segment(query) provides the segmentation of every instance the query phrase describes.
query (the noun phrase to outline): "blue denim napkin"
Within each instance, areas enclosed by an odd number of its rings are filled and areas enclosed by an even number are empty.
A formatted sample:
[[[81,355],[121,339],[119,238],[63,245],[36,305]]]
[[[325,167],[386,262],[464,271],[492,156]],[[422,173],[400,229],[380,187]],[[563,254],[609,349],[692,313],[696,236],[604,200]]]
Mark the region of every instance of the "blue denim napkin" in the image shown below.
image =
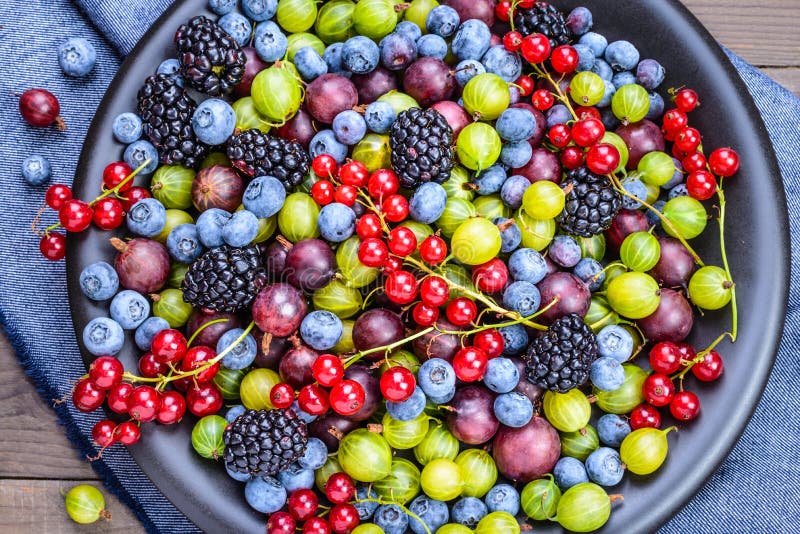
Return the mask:
[[[29,227],[31,218],[41,204],[45,187],[29,187],[22,181],[19,170],[22,160],[33,152],[46,156],[53,165],[54,181],[70,183],[83,140],[93,113],[121,60],[171,0],[112,1],[108,0],[34,0],[25,6],[25,16],[6,17],[0,32],[0,53],[6,73],[0,79],[0,124],[4,125],[0,162],[0,319],[22,363],[47,402],[70,391],[68,379],[85,373],[75,339],[66,292],[64,263],[50,263],[41,258]],[[784,339],[769,383],[751,423],[727,459],[698,495],[660,531],[666,533],[793,532],[800,523],[800,462],[796,459],[800,444],[797,420],[800,409],[800,281],[793,279]],[[789,202],[793,243],[792,264],[800,263],[800,210],[800,161],[796,126],[800,121],[800,100],[734,55],[730,58],[747,84],[762,113],[780,161]],[[133,509],[149,532],[194,532],[199,531],[160,494],[122,447],[113,448],[92,464],[111,490]],[[54,92],[61,101],[62,115],[69,127],[68,133],[30,128],[20,118],[15,97],[9,94],[32,87],[44,87]],[[98,65],[87,79],[70,79],[62,75],[54,53],[60,42],[75,35],[90,39],[98,51]],[[66,402],[54,408],[81,457],[94,452],[90,439],[90,430],[100,414],[79,414]],[[45,222],[55,222],[52,212],[45,214]]]

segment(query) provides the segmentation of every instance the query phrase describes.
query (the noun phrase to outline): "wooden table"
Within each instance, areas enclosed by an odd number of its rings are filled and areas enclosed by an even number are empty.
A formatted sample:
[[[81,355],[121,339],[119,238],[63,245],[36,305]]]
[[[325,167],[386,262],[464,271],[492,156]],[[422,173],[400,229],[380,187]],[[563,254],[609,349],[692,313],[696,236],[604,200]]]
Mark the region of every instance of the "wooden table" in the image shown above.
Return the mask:
[[[64,510],[62,492],[79,483],[88,483],[103,488],[97,476],[85,460],[81,459],[68,441],[52,410],[42,400],[20,366],[5,338],[0,335],[0,533],[37,532],[60,533],[75,532],[142,531],[141,526],[130,511],[105,489],[106,503],[113,516],[112,523],[99,522],[90,526],[80,526],[70,521]],[[741,2],[737,0],[683,0],[720,41],[800,96],[800,34],[796,28],[800,13],[800,0],[762,0],[758,2]]]

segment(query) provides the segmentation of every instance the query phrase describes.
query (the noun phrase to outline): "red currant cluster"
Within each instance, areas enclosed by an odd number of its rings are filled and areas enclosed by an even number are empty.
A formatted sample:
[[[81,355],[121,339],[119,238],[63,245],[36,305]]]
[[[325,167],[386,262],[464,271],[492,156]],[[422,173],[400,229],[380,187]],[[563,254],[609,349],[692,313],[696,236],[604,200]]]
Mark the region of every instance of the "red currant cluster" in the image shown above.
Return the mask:
[[[353,479],[348,475],[342,472],[338,472],[331,475],[326,482],[324,488],[326,497],[333,505],[329,510],[327,520],[321,517],[315,517],[320,509],[319,499],[314,491],[309,489],[299,489],[292,492],[289,496],[287,503],[287,512],[280,511],[271,515],[267,523],[267,534],[293,534],[298,529],[298,522],[303,523],[302,532],[308,534],[344,534],[353,530],[360,524],[360,519],[357,509],[350,502],[355,498],[356,488]]]
[[[71,187],[63,184],[55,184],[49,187],[45,196],[46,206],[58,212],[59,223],[46,228],[40,240],[40,251],[45,258],[52,261],[58,261],[64,258],[66,253],[66,234],[54,230],[62,226],[69,232],[83,232],[93,223],[99,228],[106,231],[116,229],[122,224],[125,214],[137,201],[151,196],[146,188],[132,186],[132,179],[144,165],[135,171],[126,162],[118,161],[107,165],[103,173],[103,193],[90,202],[73,198]]]

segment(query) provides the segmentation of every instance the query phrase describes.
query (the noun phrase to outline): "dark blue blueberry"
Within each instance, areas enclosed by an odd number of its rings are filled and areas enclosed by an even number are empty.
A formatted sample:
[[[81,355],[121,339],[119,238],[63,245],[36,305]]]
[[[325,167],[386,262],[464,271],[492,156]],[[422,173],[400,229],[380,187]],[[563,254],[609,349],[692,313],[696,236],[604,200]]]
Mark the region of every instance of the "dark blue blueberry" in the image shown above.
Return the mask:
[[[532,157],[533,148],[528,141],[519,141],[504,144],[501,150],[500,160],[503,165],[510,168],[520,168],[529,163]]]
[[[153,237],[159,234],[163,229],[166,223],[166,210],[161,202],[153,198],[145,198],[135,203],[128,213],[126,218],[128,229],[134,234],[146,237]]]
[[[452,520],[455,522],[474,529],[480,520],[488,514],[488,510],[485,504],[479,499],[475,497],[465,497],[460,499],[454,504],[451,512]]]
[[[681,183],[669,189],[668,195],[668,199],[670,200],[679,196],[688,196],[688,190],[685,183]]]
[[[238,417],[244,414],[247,410],[242,404],[232,405],[225,413],[225,418],[229,423],[233,423]],[[309,438],[309,443],[311,439],[317,439],[315,438]]]
[[[602,357],[610,357],[621,363],[626,361],[632,356],[634,342],[630,332],[621,326],[615,325],[609,325],[602,328],[597,335],[598,354]]]
[[[497,396],[493,405],[494,413],[500,423],[509,427],[516,428],[520,428],[528,424],[533,416],[533,406],[529,398],[521,393],[517,392],[509,392]]]
[[[196,224],[200,240],[203,245],[208,248],[218,247],[224,244],[222,233],[223,228],[231,217],[231,214],[219,208],[211,208],[199,214]]]
[[[593,50],[587,45],[578,44],[573,45],[579,56],[579,61],[577,69],[577,72],[591,71],[596,60],[596,57]]]
[[[569,121],[573,120],[570,110],[564,104],[556,104],[549,109],[546,113],[546,124],[548,129],[558,124],[565,124]]]
[[[428,14],[426,20],[426,27],[428,32],[432,33],[444,38],[449,37],[455,33],[459,26],[460,22],[460,18],[458,12],[451,7],[443,5],[432,8]]]
[[[433,182],[426,182],[421,185],[413,194],[409,200],[409,213],[412,219],[426,224],[430,224],[436,221],[443,214],[447,200],[447,196],[446,192],[442,186]]]
[[[245,15],[254,21],[259,22],[266,21],[274,16],[277,11],[278,0],[242,0],[241,5]]]
[[[616,92],[616,88],[612,81],[606,80],[604,78],[605,90],[604,95],[600,102],[597,105],[597,107],[606,107],[611,105],[614,96]]]
[[[616,450],[606,447],[600,447],[589,455],[585,465],[588,477],[593,482],[602,486],[614,486],[621,481],[625,471],[619,454]]]
[[[353,504],[359,515],[361,522],[370,521],[379,505],[377,502],[367,501],[364,499],[379,499],[378,495],[372,487],[370,483],[369,485],[359,485],[356,489],[356,502]]]
[[[578,44],[588,46],[593,52],[596,58],[600,58],[604,56],[605,51],[608,45],[608,41],[603,35],[593,32],[587,32],[586,34],[582,35],[578,41]]]
[[[412,517],[409,518],[409,526],[415,534],[425,534],[428,532],[435,532],[443,525],[449,521],[449,511],[447,506],[444,502],[431,499],[425,495],[418,495],[408,506],[409,510],[417,516],[422,522]],[[425,525],[428,529],[426,532]]]
[[[553,475],[556,483],[561,490],[564,491],[578,484],[589,481],[585,466],[580,460],[572,457],[563,456],[556,464],[553,470]]]
[[[96,356],[105,355],[116,355],[121,349],[125,340],[123,328],[117,322],[112,319],[104,317],[98,317],[90,321],[84,328],[82,335],[83,344],[90,353]]]
[[[400,33],[405,35],[415,42],[422,36],[422,32],[418,25],[410,21],[404,21],[399,22],[395,28],[395,32]]]
[[[631,428],[626,417],[615,414],[605,414],[598,419],[596,427],[600,442],[609,447],[619,447],[626,436],[631,433]]]
[[[241,482],[248,482],[253,476],[246,472],[243,473],[241,472],[236,472],[229,469],[226,464],[225,468],[228,475],[234,480]]]
[[[520,229],[514,220],[501,217],[493,219],[493,223],[500,228],[501,238],[501,253],[511,253],[519,247],[522,238]]]
[[[224,15],[231,12],[236,8],[237,0],[208,0],[208,6],[211,11],[218,15]]]
[[[659,62],[653,59],[645,59],[638,63],[636,71],[636,81],[646,89],[651,92],[658,88],[663,82],[665,77],[665,69]]]
[[[401,402],[386,401],[386,405],[387,413],[394,419],[400,421],[410,421],[420,416],[424,410],[427,399],[421,387],[416,387],[410,398]]]
[[[288,47],[288,39],[277,24],[269,20],[266,20],[256,25],[253,40],[253,45],[259,58],[266,62],[273,62],[282,59],[286,54]]]
[[[596,291],[601,288],[606,276],[602,265],[597,261],[592,258],[583,258],[577,263],[573,269],[573,274],[585,282],[592,292]]]
[[[342,43],[333,43],[326,48],[322,56],[327,66],[328,72],[343,75],[350,77],[351,73],[345,70],[342,61],[342,51],[344,44]]]
[[[541,296],[537,287],[532,283],[525,281],[517,281],[508,285],[503,293],[503,302],[506,308],[510,310],[519,312],[523,316],[529,316],[537,311],[541,302]]]
[[[568,235],[557,235],[551,242],[548,248],[548,255],[551,260],[558,265],[565,268],[572,268],[580,261],[582,254],[580,246],[574,238]]]
[[[96,51],[94,47],[87,39],[81,38],[71,38],[59,46],[58,51],[58,57],[61,68],[65,74],[75,77],[82,77],[88,74],[93,68],[96,62]]]
[[[422,363],[417,373],[419,385],[425,395],[432,397],[441,397],[449,394],[455,391],[456,379],[455,373],[450,363],[443,359],[439,358],[432,358]]]
[[[135,114],[128,111],[117,116],[114,120],[112,126],[112,132],[117,141],[124,144],[129,144],[139,139],[142,134],[142,120]]]
[[[287,498],[287,493],[285,489],[278,480],[272,477],[254,477],[245,484],[245,498],[247,502],[252,508],[261,513],[270,514],[280,510],[286,502]]]
[[[345,42],[342,51],[342,61],[345,68],[355,74],[366,74],[372,71],[378,66],[380,53],[378,46],[375,42],[368,38],[363,36],[357,36],[349,39]]]
[[[230,104],[220,99],[212,98],[204,101],[198,105],[192,117],[192,127],[198,139],[202,142],[209,145],[219,145],[224,144],[233,133],[236,123],[236,116],[234,111]]]
[[[454,55],[460,60],[471,59],[480,60],[489,48],[491,43],[491,31],[485,23],[476,19],[470,19],[461,24],[455,34],[451,43],[451,49]]]
[[[26,158],[23,162],[21,168],[22,174],[24,181],[30,185],[37,186],[44,184],[50,179],[52,173],[52,169],[48,160],[42,156],[38,155],[33,155]]]
[[[346,145],[352,146],[358,143],[366,135],[367,125],[363,116],[354,110],[346,110],[337,114],[332,123],[332,128],[335,136],[338,141]]]
[[[217,21],[218,25],[236,41],[239,46],[246,46],[250,39],[252,31],[252,26],[249,20],[244,16],[238,13],[233,12],[224,15]]]
[[[424,57],[433,57],[442,60],[446,57],[448,50],[447,42],[440,36],[433,34],[425,34],[417,42],[417,51],[419,56]]]
[[[499,357],[489,359],[483,380],[487,387],[491,390],[497,393],[507,393],[511,391],[516,387],[520,380],[519,371],[513,361],[507,358]]]
[[[502,355],[505,356],[518,356],[525,352],[528,346],[529,338],[525,327],[519,324],[516,324],[500,328],[498,330],[503,337],[504,341],[504,349]]]
[[[478,173],[471,181],[478,186],[477,193],[480,195],[490,195],[499,192],[503,184],[507,178],[507,174],[504,168],[500,165],[496,164]]]
[[[278,479],[285,489],[290,494],[299,489],[312,489],[315,481],[314,474],[314,470],[304,468],[297,464],[293,464],[278,474]]]
[[[394,504],[380,505],[374,513],[373,522],[384,531],[385,534],[405,534],[409,524],[409,518],[401,508]]]
[[[309,313],[303,318],[300,328],[300,335],[304,342],[312,348],[319,351],[324,351],[333,348],[339,341],[343,333],[343,323],[336,315],[329,311],[323,310],[317,310]]]
[[[600,357],[593,362],[591,367],[590,376],[593,385],[598,389],[604,391],[613,391],[619,388],[623,383],[625,379],[625,374],[624,369],[621,364],[617,359],[610,357]]]
[[[651,210],[647,210],[645,213],[649,223],[657,227],[661,227],[661,220],[658,215]],[[662,213],[666,202],[665,200],[658,200],[651,205],[659,212]]]
[[[652,121],[656,121],[660,119],[663,115],[665,108],[665,103],[662,96],[658,92],[653,92],[649,94],[650,98],[650,104],[647,115],[646,114],[645,118]]]
[[[504,183],[500,193],[501,198],[506,205],[515,210],[521,206],[523,196],[525,191],[530,185],[530,181],[522,175],[511,175]]]
[[[497,75],[507,82],[512,84],[522,73],[522,61],[520,57],[517,53],[508,51],[503,45],[494,45],[485,54],[481,60],[486,69],[486,71]]]
[[[639,179],[632,179],[623,183],[623,189],[635,197],[641,200],[646,200],[648,192],[644,183]],[[622,195],[622,205],[624,209],[633,210],[639,209],[642,205],[640,202],[629,197]]]
[[[527,141],[537,133],[537,123],[535,117],[529,110],[520,108],[509,108],[502,112],[496,122],[495,127],[500,137],[509,142]]]
[[[150,313],[150,305],[147,299],[138,292],[130,290],[123,290],[114,297],[111,302],[109,312],[111,318],[119,324],[123,329],[128,330],[136,329],[139,326],[146,320]]]
[[[267,218],[273,216],[280,210],[284,203],[286,195],[285,186],[277,179],[270,176],[261,176],[252,180],[248,185],[243,194],[243,204],[246,210],[250,211],[258,218]]]
[[[151,160],[139,173],[145,175],[153,173],[158,166],[159,162],[158,153],[154,146],[150,142],[143,140],[138,140],[127,146],[123,154],[123,159],[131,168],[136,169],[143,165],[147,160]]]
[[[119,278],[114,268],[107,263],[101,261],[89,265],[82,270],[79,279],[80,287],[85,296],[92,300],[99,301],[106,300],[112,297],[117,291],[119,287]]]
[[[327,460],[328,450],[324,442],[315,437],[309,437],[307,443],[304,455],[298,459],[298,463],[304,468],[314,470],[321,468]]]
[[[512,486],[508,484],[499,484],[490,489],[483,499],[489,512],[503,511],[515,516],[519,513],[520,505],[520,496],[517,490]]]
[[[396,118],[396,113],[391,105],[387,102],[381,102],[377,101],[368,105],[364,117],[368,127],[372,131],[381,134],[387,133],[390,129]]]
[[[243,247],[249,245],[255,238],[258,234],[259,229],[258,218],[250,211],[245,209],[234,212],[222,228],[222,236],[225,243],[233,247]]]
[[[616,89],[618,89],[625,85],[636,84],[636,76],[632,72],[628,71],[616,72],[612,78],[612,82]]]
[[[624,40],[610,42],[604,53],[604,58],[615,71],[633,70],[639,62],[640,56],[639,52],[633,44]]]
[[[621,125],[621,121],[615,116],[611,107],[607,107],[601,111],[601,119],[605,127],[606,131],[613,131]]]
[[[469,80],[478,75],[486,72],[484,65],[478,61],[473,59],[468,59],[460,62],[456,65],[455,72],[455,78],[457,83],[463,88]]]
[[[307,46],[301,48],[295,53],[293,61],[302,79],[306,82],[310,82],[328,72],[329,66],[320,54],[313,48],[313,47]]]
[[[546,275],[548,270],[546,262],[544,258],[538,251],[528,248],[523,248],[514,252],[509,259],[508,264],[509,272],[514,280],[525,281],[535,284],[539,283]]]
[[[336,243],[344,241],[350,237],[355,230],[355,222],[356,216],[353,210],[349,207],[343,204],[334,202],[325,206],[321,209],[317,220],[319,231],[322,237],[327,240]]]
[[[200,240],[196,224],[184,223],[173,228],[168,235],[166,242],[166,247],[170,255],[175,261],[186,264],[191,263],[202,255],[204,248]]]
[[[402,33],[395,32],[388,35],[381,40],[379,44],[380,52],[380,61],[382,66],[389,70],[402,70],[409,66],[417,57],[417,47],[416,42],[406,35]]]
[[[597,58],[591,70],[593,72],[599,76],[604,80],[609,82],[612,80],[614,72],[611,66],[603,59]]]
[[[576,36],[581,36],[587,33],[593,26],[593,17],[591,12],[588,8],[580,6],[572,10],[568,16],[566,22],[567,28]]]
[[[237,344],[229,351],[223,357],[221,361],[222,366],[232,370],[239,370],[250,366],[253,362],[257,353],[257,347],[255,339],[252,335],[248,334],[244,339]],[[229,348],[245,331],[240,328],[235,328],[224,333],[220,338],[216,346],[216,351],[218,355]]]
[[[164,318],[152,316],[148,318],[137,327],[134,337],[135,344],[141,351],[149,351],[151,348],[152,341],[156,334],[163,330],[171,328],[169,324]]]
[[[340,165],[344,162],[349,150],[347,146],[337,141],[332,130],[321,130],[313,137],[309,145],[309,154],[312,159],[321,154],[330,154]]]

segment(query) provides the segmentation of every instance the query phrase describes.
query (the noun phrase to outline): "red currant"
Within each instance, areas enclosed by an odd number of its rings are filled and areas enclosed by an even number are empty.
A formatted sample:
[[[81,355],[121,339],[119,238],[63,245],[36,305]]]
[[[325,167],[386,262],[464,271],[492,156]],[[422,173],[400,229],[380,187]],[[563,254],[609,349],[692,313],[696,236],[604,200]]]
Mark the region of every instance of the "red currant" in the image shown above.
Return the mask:
[[[322,518],[318,517],[312,517],[304,523],[301,533],[304,534],[331,534],[330,526],[327,521]]]
[[[118,162],[113,162],[106,166],[103,172],[102,179],[104,189],[113,189],[125,180],[134,170],[126,163],[122,161],[116,161]],[[120,192],[124,192],[128,190],[132,187],[132,180],[130,180],[117,190]]]
[[[343,472],[336,472],[329,477],[324,486],[324,492],[326,496],[332,503],[337,504],[346,503],[355,497],[356,488],[353,480],[350,476]]]
[[[72,400],[75,407],[80,411],[85,412],[89,412],[93,411],[101,406],[106,397],[106,392],[102,389],[98,387],[88,378],[79,380],[72,393]]]
[[[389,257],[389,252],[387,246],[381,239],[375,238],[365,238],[359,246],[358,255],[359,260],[364,266],[377,268],[384,264]]]
[[[700,132],[696,129],[691,127],[687,127],[682,129],[678,132],[674,144],[678,149],[685,153],[689,153],[695,151],[700,146],[701,138]]]
[[[648,404],[640,404],[633,409],[630,415],[630,425],[633,431],[642,428],[659,428],[661,424],[661,415],[657,408]]]
[[[126,446],[134,445],[140,439],[141,433],[139,425],[131,421],[126,421],[117,425],[117,426],[114,432],[116,438],[118,442]]]
[[[384,263],[381,267],[381,270],[384,275],[388,275],[393,273],[399,270],[403,267],[403,263],[401,259],[394,256],[390,256]]]
[[[369,173],[365,165],[359,161],[355,160],[351,160],[342,166],[339,170],[339,178],[343,184],[355,187],[362,187],[366,185],[369,178]]]
[[[385,399],[394,402],[401,402],[406,400],[411,397],[416,386],[416,381],[412,372],[403,367],[397,366],[389,369],[383,373],[380,379],[380,389]]]
[[[138,365],[139,370],[142,376],[149,378],[155,378],[161,375],[166,375],[169,369],[168,364],[157,362],[151,352],[147,352],[139,358]]]
[[[122,223],[124,219],[124,210],[121,202],[115,198],[107,197],[98,201],[93,208],[93,221],[98,228],[108,231],[118,228]]]
[[[602,115],[596,107],[592,106],[578,106],[574,108],[575,113],[579,120],[594,119],[602,120]]]
[[[535,0],[518,0],[517,5],[521,8],[525,9],[529,9],[533,7]]]
[[[502,0],[495,5],[495,15],[500,21],[507,22],[511,19],[511,12],[513,4],[510,0]]]
[[[430,306],[422,302],[418,302],[414,307],[412,311],[412,317],[415,323],[421,326],[431,326],[436,322],[439,316],[439,308]]]
[[[584,153],[578,146],[568,146],[562,151],[560,159],[563,166],[570,171],[581,167],[584,163]]]
[[[51,261],[59,261],[65,257],[66,251],[66,236],[60,232],[51,231],[42,236],[39,246],[40,252],[45,258]]]
[[[516,79],[514,83],[518,88],[521,96],[527,96],[531,94],[535,88],[535,83],[531,77],[527,75],[522,75]]]
[[[287,502],[287,508],[292,517],[299,521],[304,521],[314,516],[317,512],[319,504],[317,495],[311,489],[298,489],[291,493]]]
[[[66,201],[59,211],[59,220],[66,230],[70,232],[81,232],[88,228],[92,221],[93,215],[93,211],[89,204],[77,199],[71,199]]]
[[[562,45],[553,49],[551,56],[551,65],[555,71],[561,74],[568,74],[573,72],[577,69],[579,61],[579,55],[575,48],[569,45]]]
[[[572,141],[570,128],[565,124],[556,124],[549,129],[547,136],[550,142],[557,148],[565,148]]]
[[[553,93],[546,89],[537,89],[532,95],[531,104],[532,102],[533,107],[540,111],[545,111],[549,109],[554,105],[555,101]]]
[[[381,210],[383,213],[386,220],[397,223],[407,219],[409,212],[409,207],[408,200],[400,194],[394,194],[385,198],[381,206]]]
[[[530,63],[537,64],[542,63],[550,56],[551,46],[548,37],[540,33],[535,33],[523,38],[520,48],[521,53],[524,59]]]
[[[280,409],[284,409],[291,406],[295,397],[293,388],[288,383],[282,382],[273,386],[270,391],[270,401],[275,408]]]
[[[186,411],[186,401],[182,395],[176,391],[167,391],[160,394],[161,400],[156,416],[156,419],[159,423],[167,425],[177,423],[181,421]]]
[[[376,238],[382,235],[381,219],[375,213],[369,212],[361,216],[358,221],[356,227],[356,232],[359,238],[363,240],[369,238]]]
[[[160,363],[176,363],[185,357],[188,349],[186,339],[180,331],[173,329],[166,329],[157,333],[154,337],[151,343],[151,351],[156,361]]]
[[[334,201],[345,205],[351,207],[355,204],[357,197],[357,189],[350,185],[341,185],[335,189],[333,195]]]
[[[647,377],[643,383],[642,390],[645,400],[654,406],[665,406],[670,403],[675,394],[675,386],[671,379],[666,374],[654,373]]]
[[[352,504],[338,504],[331,508],[328,518],[332,531],[337,534],[345,534],[351,532],[360,522],[359,514],[357,510]]]
[[[442,262],[447,256],[447,244],[443,239],[435,235],[432,235],[423,240],[422,244],[420,246],[420,257],[426,262],[432,265],[436,265]]]
[[[488,262],[477,266],[472,269],[472,278],[473,282],[479,290],[488,293],[495,293],[500,291],[506,286],[509,276],[508,270],[504,262],[498,258],[494,258]]]
[[[451,323],[457,326],[464,326],[472,323],[477,318],[477,307],[474,301],[465,297],[460,297],[452,300],[446,307],[446,316]]]
[[[297,527],[295,519],[287,512],[279,511],[270,515],[270,516],[267,522],[267,534],[294,534]]]
[[[690,173],[686,180],[686,187],[690,196],[698,200],[704,201],[710,199],[716,191],[717,187],[717,183],[714,175],[705,170],[701,170]]]
[[[89,378],[95,387],[103,390],[107,390],[120,383],[122,380],[124,372],[124,366],[117,358],[110,356],[100,356],[91,363],[89,367]]]
[[[588,118],[576,122],[572,127],[572,138],[576,144],[582,147],[588,147],[600,141],[605,133],[605,128],[601,120],[594,118]]]
[[[93,426],[92,433],[92,438],[95,443],[103,449],[113,445],[116,441],[116,436],[113,434],[116,427],[116,422],[109,420],[101,420]]]
[[[301,409],[309,414],[318,416],[323,414],[329,409],[330,405],[328,396],[328,392],[318,385],[313,384],[309,384],[302,387],[298,394],[298,404]]]
[[[129,212],[133,205],[140,200],[147,198],[152,198],[150,193],[145,187],[134,186],[125,192],[124,196],[119,197],[123,205],[124,211]]]
[[[399,180],[397,176],[392,170],[386,169],[378,169],[369,176],[367,188],[370,197],[381,202],[383,198],[397,193],[399,189]]]
[[[450,289],[449,284],[444,278],[437,276],[429,276],[424,278],[420,286],[420,296],[423,303],[430,307],[437,308],[445,304],[449,300],[450,294]]]
[[[481,350],[486,354],[489,359],[497,357],[501,355],[505,347],[505,342],[503,337],[497,329],[489,329],[476,333],[473,339],[473,344],[476,348]]]
[[[403,305],[411,302],[417,297],[418,291],[417,281],[414,275],[408,271],[402,270],[398,270],[389,274],[386,278],[384,289],[387,297],[394,303]]]
[[[710,382],[719,378],[723,372],[724,368],[724,364],[721,355],[717,352],[713,350],[705,354],[702,361],[695,363],[692,368],[692,372],[697,379],[704,382]]]
[[[318,181],[313,184],[310,192],[313,199],[318,205],[323,206],[331,203],[334,199],[334,195],[335,187],[331,181],[324,179]]]
[[[654,345],[651,349],[649,355],[649,359],[651,367],[656,373],[660,373],[668,375],[674,373],[680,368],[682,356],[680,352],[677,344],[670,342],[661,342]]]
[[[611,144],[601,143],[593,146],[589,149],[586,155],[586,165],[593,173],[603,175],[611,173],[619,166],[620,160],[620,154],[617,148]]]
[[[401,257],[405,257],[413,253],[417,248],[417,241],[416,236],[413,231],[406,227],[402,226],[398,226],[391,231],[388,242],[389,250],[394,254]]]
[[[70,188],[63,184],[53,184],[48,189],[45,196],[45,202],[50,208],[57,211],[61,209],[65,202],[72,199],[72,192]]]
[[[465,382],[474,382],[482,379],[485,374],[489,358],[486,353],[474,346],[471,346],[460,349],[455,355],[452,363],[456,376],[461,380]]]
[[[696,352],[694,348],[690,344],[686,343],[678,343],[677,345],[680,356],[683,361],[681,362],[684,366],[688,362],[692,360],[696,357]]]
[[[154,420],[160,405],[160,400],[158,391],[154,388],[150,386],[142,385],[144,386],[137,386],[131,393],[127,400],[128,412],[133,419],[139,422],[148,422]]]
[[[663,118],[663,129],[668,132],[676,133],[688,125],[688,118],[685,113],[677,109],[673,109],[666,112]]]
[[[134,387],[131,383],[123,382],[111,388],[108,392],[108,407],[114,412],[120,414],[127,413],[127,401],[134,388]]]
[[[670,404],[670,411],[674,418],[678,420],[687,421],[695,419],[699,415],[700,409],[700,401],[696,394],[688,391],[682,391],[677,393]]]
[[[719,176],[725,177],[729,177],[733,175],[739,170],[740,164],[738,153],[734,150],[730,148],[719,148],[712,152],[708,159],[709,166],[712,172]]]
[[[503,44],[506,49],[511,52],[518,50],[521,45],[523,37],[521,33],[517,31],[509,31],[504,35],[503,40]]]
[[[215,414],[220,410],[223,404],[223,397],[218,387],[212,383],[206,383],[191,387],[187,390],[186,397],[187,407],[192,414],[198,417],[202,417]]]
[[[687,155],[687,152],[684,152],[677,144],[673,144],[671,151],[672,157],[676,159],[681,160]],[[677,137],[676,133],[670,141],[674,142]]]
[[[195,370],[205,365],[217,355],[216,351],[207,346],[199,346],[188,349],[181,362],[181,370],[187,372]],[[220,362],[216,362],[194,376],[194,380],[199,384],[210,382],[216,375],[220,368]]]
[[[337,356],[330,354],[322,354],[316,358],[312,365],[312,375],[317,382],[322,386],[326,387],[330,387],[342,380],[345,370],[341,361]]]
[[[704,170],[706,167],[707,162],[705,157],[703,153],[699,152],[694,152],[685,156],[682,160],[682,166],[684,171],[689,173]]]
[[[688,113],[694,110],[700,104],[698,95],[694,90],[688,89],[684,89],[675,94],[674,101],[676,106],[681,112]]]
[[[344,416],[350,416],[356,414],[364,405],[366,398],[366,393],[362,385],[352,380],[341,380],[332,387],[330,394],[330,404],[332,409],[337,413]]]
[[[337,163],[333,156],[326,154],[320,154],[313,159],[312,164],[312,169],[317,176],[327,179],[331,178],[337,167]]]

